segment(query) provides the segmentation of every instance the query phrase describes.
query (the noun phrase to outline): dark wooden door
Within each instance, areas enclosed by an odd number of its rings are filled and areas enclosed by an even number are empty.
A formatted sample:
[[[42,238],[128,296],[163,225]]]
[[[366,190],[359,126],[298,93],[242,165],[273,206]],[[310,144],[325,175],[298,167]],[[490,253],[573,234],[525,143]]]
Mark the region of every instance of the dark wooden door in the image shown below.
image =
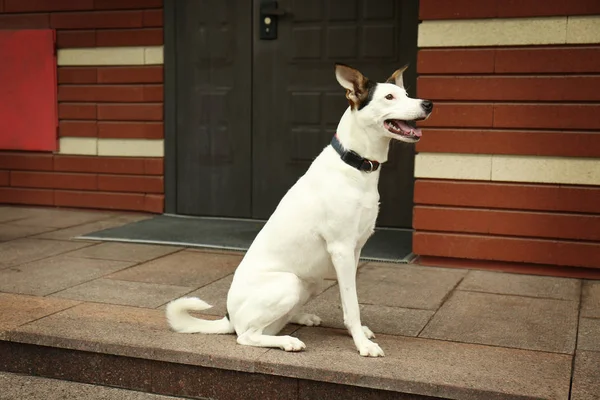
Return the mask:
[[[286,12],[278,20],[278,38],[273,40],[261,40],[259,34],[260,0],[189,0],[178,2],[177,72],[179,77],[177,105],[178,124],[177,139],[177,212],[181,214],[204,215],[265,219],[269,217],[284,194],[306,170],[310,163],[330,140],[347,105],[343,90],[335,80],[333,65],[337,61],[355,66],[372,79],[383,82],[395,69],[410,61],[413,67],[404,78],[414,92],[418,13],[417,0],[278,0],[278,8]],[[393,143],[389,162],[383,167],[380,185],[382,207],[378,225],[410,228],[412,213],[414,146]]]
[[[252,3],[247,0],[172,0],[171,7],[175,7],[177,104],[176,135],[176,210],[177,214],[213,216],[251,217],[252,175],[251,160],[252,122],[252,58],[251,23]]]
[[[260,40],[259,35],[254,32],[253,65],[253,217],[268,218],[285,192],[305,171],[314,158],[330,140],[347,105],[344,91],[335,80],[333,64],[337,61],[352,65],[374,80],[385,81],[393,71],[416,56],[416,29],[418,20],[416,2],[403,0],[279,0],[278,7],[287,13],[278,20],[278,38],[274,40]],[[414,146],[394,143],[390,156],[382,171],[380,187],[382,205],[379,226],[411,227],[412,213]],[[414,82],[414,63],[413,74],[406,77],[405,82]],[[259,19],[258,8],[255,4],[255,20]]]

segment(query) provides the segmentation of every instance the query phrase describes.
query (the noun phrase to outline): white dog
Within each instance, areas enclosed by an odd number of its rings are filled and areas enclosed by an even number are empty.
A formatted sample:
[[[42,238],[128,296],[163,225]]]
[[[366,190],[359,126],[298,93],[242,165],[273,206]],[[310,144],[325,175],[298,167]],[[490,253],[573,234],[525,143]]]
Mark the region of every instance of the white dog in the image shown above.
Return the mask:
[[[274,347],[289,351],[301,351],[306,345],[294,336],[276,336],[287,323],[311,326],[320,324],[320,317],[301,312],[301,307],[318,292],[324,278],[335,274],[339,283],[344,322],[361,356],[385,356],[379,345],[370,340],[375,335],[365,326],[361,326],[356,287],[356,274],[361,250],[373,232],[379,208],[378,182],[380,173],[379,165],[386,162],[391,139],[415,144],[421,138],[421,130],[410,125],[410,121],[425,119],[430,115],[433,105],[431,101],[409,98],[403,87],[402,74],[406,67],[397,70],[386,83],[375,83],[364,76],[357,70],[343,64],[335,64],[336,79],[346,90],[346,96],[350,105],[340,120],[336,136],[314,161],[306,172],[286,194],[250,247],[236,271],[228,294],[227,305],[228,314],[220,320],[202,320],[189,315],[188,310],[200,311],[212,307],[198,298],[183,298],[175,300],[167,306],[166,315],[171,328],[177,332],[216,334],[236,333],[238,344],[262,347]]]

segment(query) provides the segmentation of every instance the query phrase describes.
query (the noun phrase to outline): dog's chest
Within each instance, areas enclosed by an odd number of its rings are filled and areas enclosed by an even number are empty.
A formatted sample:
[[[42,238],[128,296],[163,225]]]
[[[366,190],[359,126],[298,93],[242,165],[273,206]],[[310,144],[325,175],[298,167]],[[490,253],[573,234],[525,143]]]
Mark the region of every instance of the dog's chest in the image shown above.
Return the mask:
[[[366,241],[370,237],[373,232],[379,209],[379,196],[378,191],[374,193],[368,193],[361,198],[358,215],[359,219],[358,227],[359,233],[359,242]]]

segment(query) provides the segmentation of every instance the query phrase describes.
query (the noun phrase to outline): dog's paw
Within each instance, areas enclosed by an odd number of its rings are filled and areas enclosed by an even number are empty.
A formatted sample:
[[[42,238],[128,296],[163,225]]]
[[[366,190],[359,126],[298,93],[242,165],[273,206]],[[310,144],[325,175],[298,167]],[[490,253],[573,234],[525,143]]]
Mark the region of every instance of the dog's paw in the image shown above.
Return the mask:
[[[362,329],[366,337],[369,339],[375,338],[375,334],[366,326],[362,326]]]
[[[292,319],[292,322],[300,325],[311,326],[319,326],[322,322],[321,318],[316,315],[312,314],[299,314]]]
[[[365,341],[362,345],[358,347],[358,350],[361,356],[370,357],[384,357],[384,353],[383,351],[378,344],[373,342],[369,340]]]
[[[283,341],[280,346],[281,349],[290,352],[296,352],[304,350],[306,347],[304,343],[300,340],[294,337],[290,336],[285,336],[281,338],[283,339]]]

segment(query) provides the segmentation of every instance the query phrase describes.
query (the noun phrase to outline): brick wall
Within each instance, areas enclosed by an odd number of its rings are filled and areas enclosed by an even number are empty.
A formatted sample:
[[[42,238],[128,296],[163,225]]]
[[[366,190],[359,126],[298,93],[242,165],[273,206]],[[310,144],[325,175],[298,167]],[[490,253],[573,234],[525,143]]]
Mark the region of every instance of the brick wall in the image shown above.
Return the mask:
[[[600,2],[583,0],[561,1],[497,1],[485,2],[421,0],[418,63],[418,97],[434,100],[435,108],[431,118],[422,124],[425,128],[422,140],[417,146],[414,224],[414,250],[426,264],[444,265],[455,259],[466,259],[526,263],[567,267],[600,268],[600,84]]]
[[[27,204],[148,211],[158,213],[164,210],[163,157],[163,80],[162,49],[163,41],[162,0],[0,0],[0,29],[55,29],[58,51],[58,84],[59,150],[56,154],[0,151],[0,203]]]

